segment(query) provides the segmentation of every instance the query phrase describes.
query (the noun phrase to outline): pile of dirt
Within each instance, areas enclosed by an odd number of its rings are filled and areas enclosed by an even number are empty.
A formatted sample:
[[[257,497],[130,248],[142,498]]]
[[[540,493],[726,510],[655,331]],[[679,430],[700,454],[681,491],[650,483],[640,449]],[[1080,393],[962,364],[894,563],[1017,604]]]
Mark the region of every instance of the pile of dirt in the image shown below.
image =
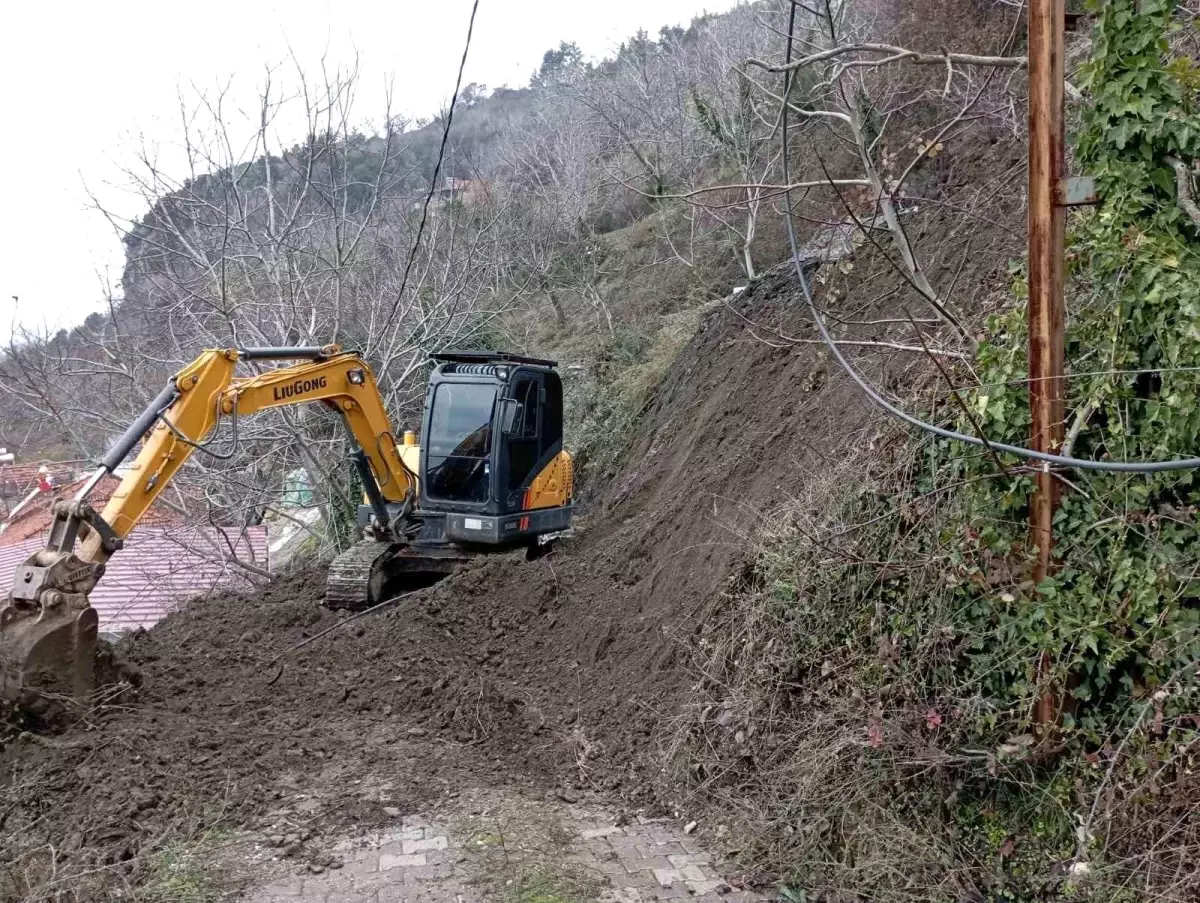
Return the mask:
[[[372,824],[467,784],[497,786],[512,782],[565,792],[593,788],[643,806],[651,801],[664,738],[689,689],[686,644],[752,553],[749,541],[759,520],[798,492],[810,475],[872,432],[877,415],[816,342],[794,278],[785,273],[766,277],[714,311],[675,364],[632,441],[627,466],[592,512],[582,536],[536,562],[516,554],[489,558],[379,614],[353,621],[317,638],[348,617],[319,607],[324,574],[313,572],[280,582],[257,597],[222,596],[199,601],[121,645],[146,678],[138,700],[89,712],[59,737],[11,736],[0,741],[1,835],[22,838],[1,856],[11,866],[49,848],[73,867],[137,872],[144,853],[162,842],[224,823],[270,829],[283,817],[303,820],[306,832]],[[865,289],[841,337],[870,343],[876,317],[893,316],[907,283],[883,261],[846,277]],[[919,355],[859,347],[868,371],[885,386],[906,385],[925,367]],[[962,282],[995,283],[994,265],[979,255]],[[949,228],[917,239],[953,247]]]
[[[88,867],[136,867],[140,853],[163,837],[186,836],[218,823],[266,825],[283,802],[304,799],[309,827],[368,826],[385,820],[384,808],[412,809],[470,778],[493,785],[512,781],[600,788],[643,800],[654,736],[688,679],[677,654],[746,548],[742,540],[758,517],[834,450],[848,419],[865,415],[845,388],[820,388],[812,349],[776,348],[755,338],[732,310],[714,316],[672,375],[634,448],[630,466],[583,538],[536,562],[517,554],[483,560],[439,585],[297,648],[347,617],[319,606],[324,577],[317,571],[279,582],[258,597],[220,596],[195,602],[149,631],[126,638],[121,650],[144,674],[144,686],[134,703],[99,708],[61,736],[10,736],[0,757],[5,773],[6,830],[53,844],[62,856],[86,858]],[[738,309],[785,324],[794,314],[793,286],[783,277],[766,280],[741,300]]]

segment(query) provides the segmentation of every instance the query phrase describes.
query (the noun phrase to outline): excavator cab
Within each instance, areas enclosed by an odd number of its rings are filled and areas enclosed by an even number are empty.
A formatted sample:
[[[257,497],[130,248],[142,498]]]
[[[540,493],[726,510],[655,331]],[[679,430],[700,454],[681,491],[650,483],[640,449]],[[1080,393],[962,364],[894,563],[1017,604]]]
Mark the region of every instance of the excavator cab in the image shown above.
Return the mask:
[[[436,525],[449,541],[474,545],[504,545],[525,543],[566,529],[570,525],[572,484],[570,457],[563,452],[563,387],[553,361],[494,353],[448,352],[434,356],[438,364],[427,389],[420,459],[420,516]]]
[[[437,365],[428,384],[418,455],[419,505],[408,518],[420,525],[414,545],[425,548],[440,546],[515,546],[543,542],[569,528],[573,512],[573,461],[563,447],[563,387],[554,361],[490,352],[444,352],[432,356]],[[359,509],[358,522],[370,534],[406,515],[405,503],[384,503],[373,490],[369,473],[364,474],[368,500]],[[412,449],[416,438],[406,433],[405,451]]]

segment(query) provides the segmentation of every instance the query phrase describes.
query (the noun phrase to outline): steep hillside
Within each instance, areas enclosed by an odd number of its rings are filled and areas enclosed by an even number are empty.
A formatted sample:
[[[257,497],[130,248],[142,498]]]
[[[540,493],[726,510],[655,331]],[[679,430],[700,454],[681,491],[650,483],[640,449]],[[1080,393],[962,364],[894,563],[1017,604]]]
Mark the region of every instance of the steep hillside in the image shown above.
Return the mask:
[[[108,708],[58,739],[9,738],[3,753],[14,810],[5,829],[23,837],[22,847],[47,843],[70,850],[72,868],[130,860],[160,831],[199,826],[214,795],[237,800],[219,819],[251,824],[281,792],[313,794],[323,802],[314,817],[370,822],[372,807],[337,776],[352,772],[359,781],[383,780],[403,761],[413,804],[446,784],[459,766],[550,786],[606,787],[645,801],[655,761],[656,727],[689,679],[677,653],[726,578],[759,511],[797,489],[824,455],[834,454],[841,432],[863,428],[869,416],[838,381],[822,386],[819,357],[812,349],[777,348],[756,339],[741,318],[793,328],[798,311],[788,309],[794,292],[785,276],[756,283],[732,308],[715,311],[677,367],[635,441],[634,461],[584,535],[542,562],[509,557],[482,563],[379,617],[368,618],[287,655],[300,641],[338,623],[340,617],[317,606],[321,575],[307,574],[258,598],[221,598],[197,602],[150,632],[130,638],[123,651],[144,671],[145,687],[133,708]],[[742,405],[749,397],[760,399],[759,416]],[[830,436],[823,449],[810,436]]]
[[[514,555],[480,563],[385,613],[335,630],[342,617],[318,607],[322,574],[306,573],[260,597],[199,600],[155,629],[127,640],[123,651],[144,671],[145,685],[133,707],[105,707],[63,737],[41,742],[28,735],[8,740],[3,756],[15,807],[6,829],[23,839],[10,855],[48,843],[69,852],[72,872],[105,863],[133,877],[158,834],[197,831],[210,820],[252,826],[279,799],[301,794],[313,800],[313,824],[368,824],[382,816],[365,789],[387,783],[393,800],[415,807],[466,776],[545,787],[605,790],[642,806],[660,799],[662,754],[694,679],[688,655],[693,638],[752,555],[752,538],[775,508],[800,494],[856,445],[870,445],[879,425],[874,413],[816,343],[794,279],[783,267],[729,300],[713,302],[637,421],[613,480],[599,488],[583,534],[546,559],[530,562]],[[905,283],[879,254],[864,253],[849,274],[828,269],[829,287],[862,298],[853,316],[865,323],[897,316]],[[877,326],[846,326],[843,340],[865,342],[857,355],[875,377],[900,386],[929,372],[919,355],[870,346]],[[999,277],[1001,256],[979,255],[963,275],[963,285],[989,286]],[[922,249],[943,242],[949,224],[929,217],[912,234]],[[217,797],[232,801],[217,815],[206,814]]]
[[[1053,573],[1038,581],[1028,529],[1031,467],[1019,457],[932,438],[883,416],[828,353],[786,251],[778,153],[780,29],[796,24],[800,55],[787,99],[795,108],[791,206],[817,307],[841,349],[879,392],[928,420],[1020,445],[1028,437],[1022,9],[1000,0],[849,0],[818,15],[800,4],[769,2],[626,45],[613,61],[592,68],[561,47],[500,127],[476,104],[478,169],[496,194],[476,207],[456,197],[437,207],[415,262],[420,285],[403,282],[421,207],[400,192],[360,224],[368,254],[304,273],[295,310],[276,301],[283,279],[270,265],[215,287],[194,260],[174,270],[173,255],[130,258],[142,294],[127,299],[129,313],[166,309],[189,337],[241,334],[256,317],[291,342],[329,330],[374,352],[397,417],[412,413],[427,348],[439,341],[499,345],[560,358],[568,385],[569,439],[584,472],[577,534],[540,559],[514,552],[483,559],[384,612],[356,619],[321,608],[321,565],[275,582],[263,595],[202,598],[120,646],[144,677],[136,695],[100,699],[57,733],[1,733],[0,897],[51,899],[59,882],[94,900],[140,884],[154,852],[215,829],[264,833],[279,810],[302,814],[306,830],[281,844],[289,857],[324,863],[322,844],[475,786],[606,800],[628,815],[663,810],[741,858],[746,873],[795,902],[1170,903],[1197,898],[1196,672],[1200,493],[1191,474],[1054,471],[1063,487]],[[1072,215],[1068,328],[1070,448],[1096,462],[1169,459],[1195,453],[1200,346],[1190,312],[1200,309],[1200,226],[1191,211],[1200,145],[1195,9],[1166,0],[1097,1],[1095,35],[1075,40],[1077,163],[1101,178],[1103,205]],[[332,422],[308,416],[249,436],[243,456],[277,455],[244,479],[263,482],[299,448],[342,462]],[[274,251],[268,204],[246,215],[257,251]],[[326,263],[335,221],[296,257]],[[358,491],[330,464],[329,507]],[[161,225],[187,196],[171,192],[147,220]],[[227,223],[203,221],[173,239],[218,236]],[[196,479],[220,487],[230,471],[210,463]],[[209,309],[179,300],[202,283]],[[1060,707],[1052,721],[1033,715],[1048,696]],[[114,386],[163,362],[111,377]]]

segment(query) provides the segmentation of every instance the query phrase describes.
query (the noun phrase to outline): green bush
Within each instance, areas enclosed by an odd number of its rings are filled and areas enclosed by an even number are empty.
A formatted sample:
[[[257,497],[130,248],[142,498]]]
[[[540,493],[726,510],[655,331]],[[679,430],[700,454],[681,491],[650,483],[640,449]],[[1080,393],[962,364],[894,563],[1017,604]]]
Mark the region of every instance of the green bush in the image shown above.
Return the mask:
[[[701,635],[697,705],[675,748],[679,768],[720,802],[749,859],[784,870],[793,899],[860,900],[1107,901],[1195,899],[1200,892],[1193,864],[1200,851],[1194,772],[1200,738],[1200,538],[1196,476],[1189,471],[1147,475],[1062,472],[1052,576],[1035,586],[1028,525],[1032,467],[952,443],[898,437],[867,444],[881,452],[845,463],[773,519],[747,578]],[[1097,178],[1104,202],[1072,221],[1068,427],[1072,455],[1107,460],[1160,460],[1200,454],[1200,234],[1179,203],[1174,162],[1200,159],[1197,67],[1169,53],[1177,6],[1170,0],[1093,0],[1096,35],[1080,84],[1092,99],[1077,137],[1077,163]],[[979,387],[964,398],[986,436],[1025,445],[1029,431],[1026,311],[1020,303],[988,322],[973,369]],[[1063,724],[1049,732],[1034,725],[1034,705],[1047,692],[1064,700]],[[1026,295],[1018,269],[1015,297]]]

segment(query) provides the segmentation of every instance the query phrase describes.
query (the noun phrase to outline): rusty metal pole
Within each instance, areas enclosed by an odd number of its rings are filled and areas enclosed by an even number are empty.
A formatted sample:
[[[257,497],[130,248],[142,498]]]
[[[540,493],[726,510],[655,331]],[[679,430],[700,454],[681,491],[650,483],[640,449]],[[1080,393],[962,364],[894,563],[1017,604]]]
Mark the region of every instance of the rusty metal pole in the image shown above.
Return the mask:
[[[1030,0],[1028,13],[1029,77],[1029,387],[1032,418],[1031,445],[1036,451],[1060,452],[1064,439],[1065,401],[1064,348],[1064,276],[1065,214],[1060,191],[1065,182],[1064,94],[1065,20],[1064,0]],[[1033,579],[1038,583],[1052,571],[1053,523],[1061,489],[1045,465],[1039,469],[1031,502],[1031,539],[1037,550]],[[1034,719],[1041,725],[1057,722],[1060,705],[1057,691],[1048,691],[1038,702]],[[1038,664],[1039,679],[1049,669],[1049,655],[1043,652]]]

